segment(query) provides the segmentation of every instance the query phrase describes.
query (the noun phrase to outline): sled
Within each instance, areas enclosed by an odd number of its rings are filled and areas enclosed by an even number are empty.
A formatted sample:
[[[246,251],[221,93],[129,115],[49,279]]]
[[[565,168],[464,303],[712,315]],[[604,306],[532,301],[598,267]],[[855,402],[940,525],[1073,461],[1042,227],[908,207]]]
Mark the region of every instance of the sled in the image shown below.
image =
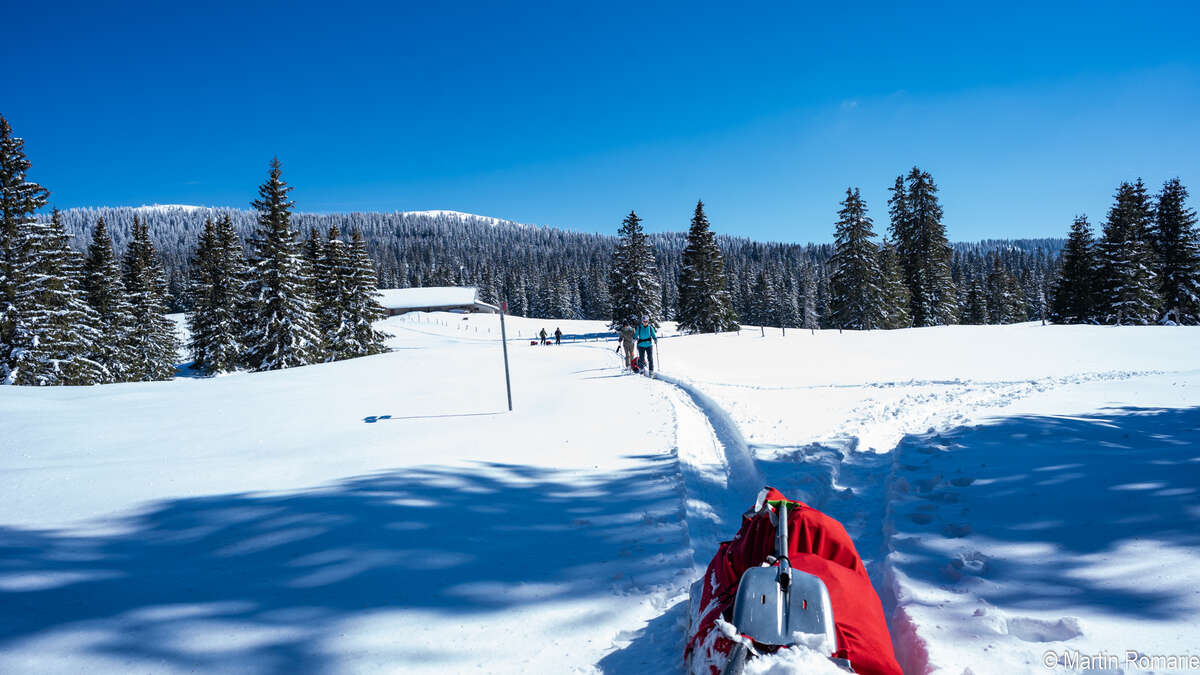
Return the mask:
[[[703,578],[693,587],[691,625],[684,656],[688,672],[709,675],[733,675],[740,672],[746,660],[785,649],[813,649],[848,671],[864,675],[901,675],[879,599],[848,534],[838,521],[771,488],[762,490],[753,508],[744,515],[741,526],[735,538],[720,545]]]

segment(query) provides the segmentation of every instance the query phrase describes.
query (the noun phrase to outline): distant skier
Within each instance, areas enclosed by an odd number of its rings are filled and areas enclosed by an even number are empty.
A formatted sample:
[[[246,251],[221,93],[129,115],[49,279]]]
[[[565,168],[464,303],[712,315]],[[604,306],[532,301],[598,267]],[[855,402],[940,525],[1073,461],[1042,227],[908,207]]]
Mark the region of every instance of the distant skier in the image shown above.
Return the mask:
[[[638,355],[641,362],[646,365],[646,371],[648,376],[653,376],[654,368],[653,351],[653,347],[657,345],[657,336],[654,328],[650,323],[649,316],[642,315],[642,324],[637,330],[637,339]]]
[[[561,344],[561,339],[563,334],[560,328],[556,327],[556,329],[554,333],[555,341],[556,346]]]
[[[634,328],[627,324],[620,329],[620,343],[617,349],[618,353],[623,347],[624,351],[625,368],[632,371],[632,363],[635,356],[635,350],[636,332]]]
[[[542,345],[546,345],[547,343],[548,336],[547,332],[544,327],[539,331],[540,341]]]

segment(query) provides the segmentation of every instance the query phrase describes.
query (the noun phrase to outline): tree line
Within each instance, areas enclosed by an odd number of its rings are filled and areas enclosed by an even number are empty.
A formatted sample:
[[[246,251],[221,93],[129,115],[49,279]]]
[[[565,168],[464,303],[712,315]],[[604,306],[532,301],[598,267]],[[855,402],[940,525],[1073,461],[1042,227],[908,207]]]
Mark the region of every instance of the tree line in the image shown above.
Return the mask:
[[[76,385],[169,379],[175,375],[179,345],[175,324],[169,318],[169,281],[147,221],[134,214],[120,258],[103,217],[92,226],[85,255],[71,246],[72,237],[58,209],[41,219],[36,213],[48,204],[49,191],[25,176],[31,165],[24,151],[24,140],[14,136],[6,119],[0,119],[0,383],[27,385]],[[207,221],[189,263],[186,290],[191,300],[187,316],[194,370],[209,374],[240,369],[270,370],[384,352],[384,336],[371,325],[385,314],[377,299],[377,274],[361,234],[355,231],[349,244],[333,228],[324,239],[314,231],[303,252],[290,219],[293,205],[276,160],[253,205],[258,219],[249,259],[229,217]]]
[[[1140,178],[1133,183],[1124,182],[1119,185],[1099,239],[1095,239],[1086,215],[1079,215],[1072,225],[1056,280],[1049,316],[1056,322],[1125,325],[1143,325],[1157,323],[1172,325],[1200,325],[1200,241],[1195,210],[1187,207],[1188,192],[1177,177],[1167,180],[1158,194],[1151,198]]]

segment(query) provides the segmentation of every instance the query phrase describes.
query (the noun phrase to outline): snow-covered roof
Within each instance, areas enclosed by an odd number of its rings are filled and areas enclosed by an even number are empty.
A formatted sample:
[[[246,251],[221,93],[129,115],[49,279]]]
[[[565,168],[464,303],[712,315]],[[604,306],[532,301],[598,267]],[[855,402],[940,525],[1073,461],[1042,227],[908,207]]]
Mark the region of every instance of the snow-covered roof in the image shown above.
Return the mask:
[[[384,289],[379,290],[381,296],[380,301],[385,309],[417,309],[434,307],[471,306],[477,302],[477,289],[473,287],[424,287],[422,288]]]

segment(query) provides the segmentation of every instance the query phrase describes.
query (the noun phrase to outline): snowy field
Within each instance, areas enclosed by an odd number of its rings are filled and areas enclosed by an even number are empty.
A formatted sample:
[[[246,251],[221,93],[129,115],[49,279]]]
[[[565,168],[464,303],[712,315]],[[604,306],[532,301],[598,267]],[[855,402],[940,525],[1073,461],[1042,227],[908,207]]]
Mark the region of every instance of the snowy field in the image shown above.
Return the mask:
[[[1018,326],[945,328],[863,333],[745,330],[740,334],[680,337],[664,329],[659,381],[620,374],[614,342],[570,341],[560,347],[529,346],[535,332],[602,333],[602,323],[508,318],[515,412],[507,413],[497,317],[437,314],[393,317],[382,326],[394,335],[391,354],[279,372],[81,388],[0,388],[0,673],[152,672],[679,672],[687,615],[687,589],[765,482],[844,521],[882,596],[905,672],[992,673],[1082,672],[1071,656],[1115,655],[1125,672],[1186,672],[1164,667],[1124,667],[1127,649],[1148,657],[1200,653],[1200,329]]]

